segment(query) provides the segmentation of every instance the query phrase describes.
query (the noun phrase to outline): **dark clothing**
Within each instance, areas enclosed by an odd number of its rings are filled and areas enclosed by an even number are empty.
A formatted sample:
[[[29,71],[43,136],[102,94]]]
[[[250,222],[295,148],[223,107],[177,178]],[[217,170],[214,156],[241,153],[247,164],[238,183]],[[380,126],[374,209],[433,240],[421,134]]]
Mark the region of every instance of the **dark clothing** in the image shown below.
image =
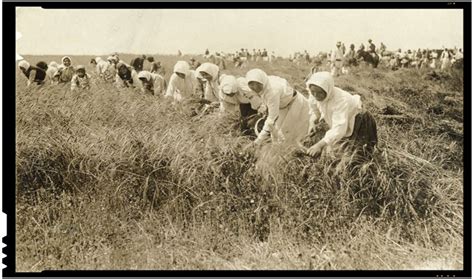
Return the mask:
[[[45,70],[42,69],[34,66],[30,66],[26,71],[22,71],[25,76],[29,79],[30,79],[30,76],[32,73],[33,70],[35,75],[33,81],[37,83],[38,85],[43,83],[46,77],[46,73]]]
[[[125,85],[128,87],[128,83],[133,84],[133,81],[132,74],[131,70],[127,68],[127,72],[125,73],[121,73],[119,70],[118,73],[119,77],[123,80]]]
[[[241,113],[240,127],[242,134],[248,136],[256,136],[253,130],[256,120],[258,120],[257,111],[253,109],[252,110],[251,104],[240,104],[240,115]]]
[[[377,130],[376,123],[374,117],[370,113],[366,111],[356,115],[355,119],[353,132],[351,136],[347,138],[346,142],[350,145],[349,146],[356,150],[362,155],[367,155],[373,153],[375,145],[377,145],[378,141]]]
[[[131,62],[131,66],[138,72],[142,71],[143,70],[143,66],[144,62],[145,59],[141,57],[136,57],[138,58],[134,58]]]
[[[376,48],[375,44],[371,43],[370,42],[369,51],[370,52],[375,52]]]

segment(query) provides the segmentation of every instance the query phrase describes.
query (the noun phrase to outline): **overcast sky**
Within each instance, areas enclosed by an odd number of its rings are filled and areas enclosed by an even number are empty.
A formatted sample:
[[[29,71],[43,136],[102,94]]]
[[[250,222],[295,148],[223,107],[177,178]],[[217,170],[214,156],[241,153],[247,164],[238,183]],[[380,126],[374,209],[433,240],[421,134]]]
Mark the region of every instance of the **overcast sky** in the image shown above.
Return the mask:
[[[114,52],[145,54],[176,54],[179,48],[184,54],[203,53],[207,47],[211,51],[234,51],[241,48],[274,50],[276,54],[286,56],[290,53],[307,49],[311,53],[330,50],[339,39],[347,45],[354,42],[357,46],[371,38],[378,47],[382,41],[389,49],[462,47],[463,41],[463,10],[436,10],[432,9],[420,10],[367,10],[292,9],[222,10],[193,9],[135,10],[130,9],[84,10],[47,10],[39,8],[17,8],[16,19],[17,30],[23,35],[17,42],[17,50],[19,54],[107,54]]]

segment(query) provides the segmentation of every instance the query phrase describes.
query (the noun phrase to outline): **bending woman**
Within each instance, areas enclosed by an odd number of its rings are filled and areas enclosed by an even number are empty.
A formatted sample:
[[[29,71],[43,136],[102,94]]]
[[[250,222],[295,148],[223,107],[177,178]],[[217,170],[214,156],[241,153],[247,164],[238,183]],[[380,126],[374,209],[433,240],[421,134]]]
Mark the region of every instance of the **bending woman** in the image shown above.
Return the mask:
[[[332,146],[341,140],[346,139],[352,142],[356,147],[360,147],[365,151],[372,152],[377,142],[377,130],[375,121],[372,115],[368,112],[362,109],[362,103],[359,95],[353,95],[339,88],[334,86],[334,80],[329,72],[318,72],[311,76],[307,83],[310,94],[309,100],[311,111],[316,119],[323,120],[329,125],[329,129],[321,140],[308,149],[308,154],[312,156],[319,155],[326,146]]]
[[[256,93],[262,100],[263,104],[267,109],[267,117],[262,130],[258,135],[255,144],[262,144],[270,135],[273,142],[278,142],[295,143],[307,135],[309,130],[309,104],[307,99],[300,93],[293,89],[285,79],[275,76],[269,76],[263,71],[259,69],[252,69],[246,75],[249,88]]]

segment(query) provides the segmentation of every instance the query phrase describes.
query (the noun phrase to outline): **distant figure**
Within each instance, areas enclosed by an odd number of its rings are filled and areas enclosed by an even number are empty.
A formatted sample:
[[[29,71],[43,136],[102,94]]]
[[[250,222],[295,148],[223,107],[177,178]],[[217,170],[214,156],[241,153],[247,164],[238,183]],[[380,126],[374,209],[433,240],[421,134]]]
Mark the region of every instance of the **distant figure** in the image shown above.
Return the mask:
[[[148,94],[150,94],[156,96],[160,96],[165,94],[166,90],[166,83],[164,79],[161,75],[147,71],[142,71],[138,74],[138,78],[142,83],[142,92]]]
[[[376,47],[374,43],[373,43],[371,39],[369,39],[368,42],[369,43],[368,47],[368,51],[374,58],[376,55]]]
[[[305,50],[304,52],[305,54],[305,59],[306,63],[309,63],[307,64],[311,63],[311,61],[309,53]]]
[[[256,60],[257,62],[261,60],[262,54],[261,50],[259,49],[258,48],[257,55],[257,59]]]
[[[430,66],[431,69],[436,69],[437,67],[437,63],[438,53],[434,50],[432,50],[430,54],[431,59],[432,61],[429,66]]]
[[[422,69],[427,68],[429,64],[428,51],[427,49],[426,49],[422,51],[422,56],[420,61],[420,65],[419,68]]]
[[[72,64],[71,58],[68,56],[66,56],[62,58],[62,64],[58,67],[58,71],[55,73],[54,77],[58,79],[58,83],[62,84],[67,83],[71,81],[74,74],[75,74],[75,70]]]
[[[143,70],[143,65],[146,58],[146,55],[142,55],[141,57],[137,57],[132,60],[130,65],[134,68],[137,73]]]
[[[182,56],[182,52],[179,50],[178,51],[178,57],[181,57]]]
[[[458,60],[463,59],[463,55],[462,50],[460,47],[456,52],[454,56],[455,59]]]
[[[334,76],[339,76],[341,73],[343,62],[343,55],[341,47],[341,42],[337,42],[336,47],[332,52],[331,55],[331,74]]]
[[[46,75],[46,71],[48,67],[46,63],[42,61],[38,62],[36,66],[32,66],[25,60],[21,60],[23,61],[20,61],[18,66],[27,79],[27,87],[34,83],[38,85],[42,85],[45,83]]]
[[[371,53],[375,53],[375,50],[376,48],[374,43],[372,43],[372,39],[369,39],[368,43],[369,42],[368,52]]]
[[[205,52],[205,56],[208,56],[210,53],[208,49],[206,49]]]
[[[343,55],[345,55],[346,52],[346,48],[344,43],[343,42],[341,47]]]
[[[90,75],[86,73],[86,71],[85,66],[81,65],[76,66],[76,72],[71,81],[71,91],[89,90],[90,88]]]
[[[441,55],[441,70],[445,70],[449,68],[451,65],[451,55],[448,49],[446,48],[445,48]]]
[[[267,50],[265,48],[262,53],[262,60],[266,62],[267,62],[269,61],[268,54]]]
[[[382,43],[384,42],[381,42],[379,50],[380,52],[380,56],[383,56],[386,50],[386,46]]]
[[[193,70],[197,69],[201,64],[199,61],[197,61],[193,56],[190,60],[191,64],[190,62],[190,68]]]
[[[350,67],[358,65],[357,60],[355,49],[355,45],[353,44],[351,44],[349,50],[345,53],[344,58],[344,60],[342,69],[342,73],[344,74],[348,74],[350,70]]]
[[[355,45],[351,43],[350,48],[346,53],[345,56],[345,62],[344,64],[348,66],[357,66],[357,61],[356,56]]]

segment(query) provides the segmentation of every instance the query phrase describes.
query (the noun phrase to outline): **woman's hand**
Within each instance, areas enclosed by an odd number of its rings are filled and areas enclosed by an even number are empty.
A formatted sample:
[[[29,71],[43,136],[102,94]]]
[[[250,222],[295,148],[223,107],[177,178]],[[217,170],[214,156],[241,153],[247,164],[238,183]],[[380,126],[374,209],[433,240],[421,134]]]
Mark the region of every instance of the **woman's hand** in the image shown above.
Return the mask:
[[[326,145],[326,142],[325,142],[321,140],[322,141],[320,141],[312,146],[307,150],[307,154],[314,157],[320,155],[323,149]]]

